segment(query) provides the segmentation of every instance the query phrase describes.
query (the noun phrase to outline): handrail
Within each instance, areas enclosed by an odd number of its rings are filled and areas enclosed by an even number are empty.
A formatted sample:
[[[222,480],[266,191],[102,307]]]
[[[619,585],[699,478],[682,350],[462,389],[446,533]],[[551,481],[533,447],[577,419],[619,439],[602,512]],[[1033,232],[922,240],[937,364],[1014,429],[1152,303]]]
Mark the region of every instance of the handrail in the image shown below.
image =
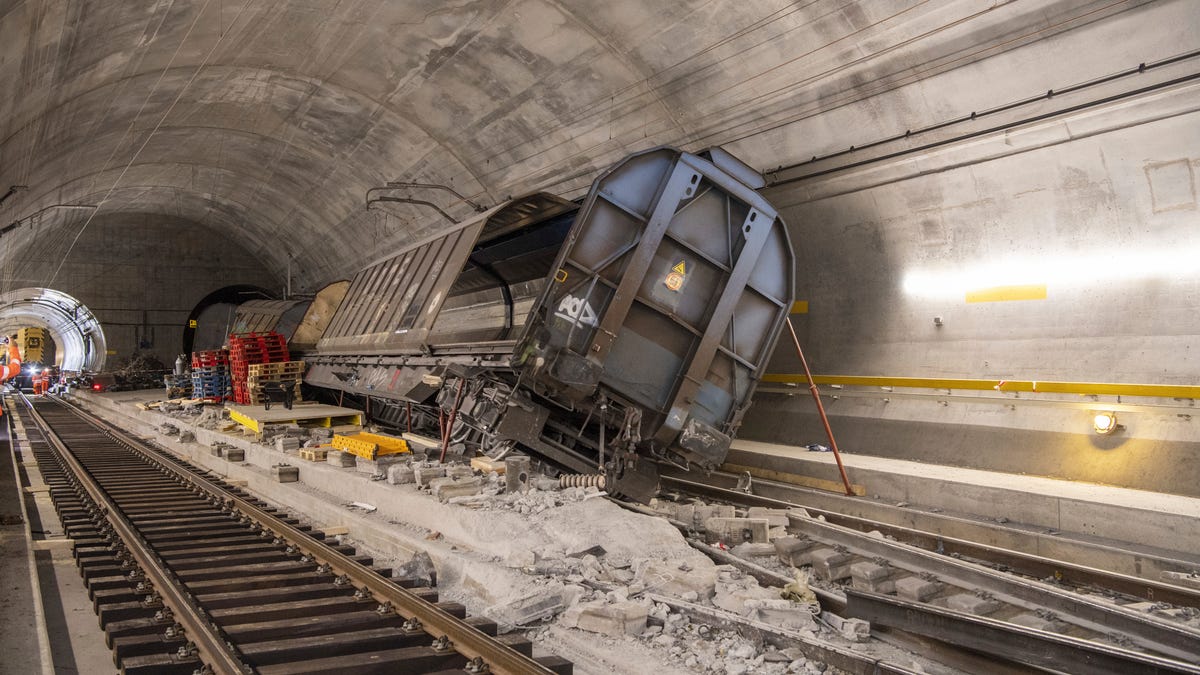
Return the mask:
[[[1066,381],[1017,380],[869,376],[813,375],[815,384],[851,386],[959,390],[992,390],[1006,393],[1025,392],[1044,394],[1049,393],[1065,394],[1129,396],[1186,399],[1200,399],[1200,386],[1187,385],[1078,382]],[[803,373],[768,373],[761,379],[765,383],[792,384],[807,384],[807,379]]]

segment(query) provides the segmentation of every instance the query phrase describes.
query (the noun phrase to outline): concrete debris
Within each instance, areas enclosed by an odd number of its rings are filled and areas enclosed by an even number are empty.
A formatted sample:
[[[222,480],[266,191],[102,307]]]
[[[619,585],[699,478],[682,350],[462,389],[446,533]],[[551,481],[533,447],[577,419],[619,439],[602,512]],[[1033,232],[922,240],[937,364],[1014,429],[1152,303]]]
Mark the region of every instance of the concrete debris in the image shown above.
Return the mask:
[[[414,471],[415,483],[418,488],[423,488],[427,487],[433,479],[438,478],[446,477],[446,467],[443,465],[427,465],[423,464],[414,467]]]
[[[387,476],[388,483],[395,485],[412,484],[416,481],[412,465],[405,463],[398,463],[388,467]]]
[[[768,520],[764,518],[711,517],[703,521],[708,543],[721,542],[731,546],[744,542],[767,543],[770,525]]]
[[[430,587],[436,585],[437,573],[433,562],[426,551],[419,551],[407,562],[393,568],[393,574],[392,578],[398,582],[408,582],[419,587]]]
[[[429,484],[433,496],[444,502],[457,497],[476,495],[482,490],[482,479],[475,477],[461,479],[453,477],[444,477],[431,480]]]
[[[181,443],[189,443],[195,441],[195,437],[193,432],[186,430],[180,431],[177,441]]]
[[[719,569],[715,566],[698,569],[685,569],[679,564],[673,561],[645,560],[635,572],[635,579],[642,589],[664,595],[685,599],[685,595],[704,601],[711,599],[715,593]]]
[[[469,465],[463,464],[454,464],[446,467],[446,476],[457,480],[468,479],[475,476],[475,472]]]
[[[839,632],[843,638],[857,642],[864,642],[870,639],[870,624],[864,620],[853,618],[844,618],[829,612],[821,612],[821,619],[827,623],[833,628]]]
[[[355,467],[358,472],[373,475],[382,474],[386,475],[391,466],[402,464],[407,464],[409,459],[407,454],[393,454],[389,455],[382,455],[374,460],[367,459],[359,456],[355,456]]]
[[[776,555],[776,548],[773,544],[767,543],[753,543],[747,542],[735,546],[731,549],[731,553],[742,558],[747,558],[770,557]]]
[[[731,626],[680,612],[647,597],[652,594],[717,609],[770,626],[815,635],[837,633],[835,640],[861,641],[870,631],[866,622],[841,621],[833,630],[814,620],[819,607],[801,564],[866,585],[891,581],[890,568],[862,562],[851,570],[850,557],[785,533],[790,518],[807,517],[807,513],[754,507],[741,518],[734,506],[664,501],[652,503],[654,510],[731,549],[731,554],[778,574],[798,576],[782,590],[765,586],[731,565],[718,565],[685,542],[676,529],[662,519],[632,514],[602,498],[607,493],[594,487],[560,487],[558,478],[540,475],[515,455],[498,461],[481,458],[446,464],[437,461],[441,446],[432,449],[431,461],[422,454],[383,455],[372,461],[330,448],[326,455],[327,464],[386,478],[391,490],[427,490],[432,497],[426,518],[411,521],[430,548],[393,567],[393,577],[408,587],[440,584],[446,600],[468,603],[472,613],[496,621],[502,632],[524,627],[535,639],[539,631],[585,630],[616,650],[634,641],[679,669],[691,672],[771,675],[824,672],[826,665],[808,659],[799,649],[782,649],[739,635]],[[292,425],[269,425],[262,437],[267,448],[253,453],[290,452],[329,444],[331,429],[301,429]],[[927,597],[940,591],[940,584],[918,579],[919,587],[907,578],[896,580],[895,591]],[[215,430],[226,423],[219,408],[191,412],[190,424],[199,419]],[[220,443],[212,450],[232,462],[245,461],[243,449]],[[278,481],[299,480],[299,468],[283,464],[270,469]],[[383,515],[405,521],[388,503],[373,498]],[[496,515],[445,517],[462,507]],[[346,507],[376,513],[376,504],[349,502]],[[428,519],[429,513],[441,513],[445,520]],[[313,467],[323,478],[328,468]]]
[[[752,582],[744,585],[735,583],[718,583],[712,602],[715,607],[743,616],[750,614],[746,603],[757,600],[771,600],[776,598],[777,594]]]
[[[334,466],[345,468],[356,467],[357,457],[353,454],[331,449],[327,453],[326,458],[326,462]]]
[[[667,517],[689,526],[698,531],[705,531],[705,522],[710,518],[718,517],[723,518],[732,518],[736,516],[735,508],[731,505],[711,505],[691,503],[682,503],[659,500],[652,500],[650,506]]]
[[[626,635],[635,636],[640,635],[647,629],[648,603],[626,601],[609,604],[605,599],[590,602],[576,604],[562,614],[561,623],[566,626],[612,636]]]
[[[556,581],[528,595],[509,602],[492,606],[484,610],[483,614],[498,623],[500,632],[509,632],[515,629],[524,628],[554,616],[564,610],[564,585]]]
[[[773,528],[778,527],[786,527],[789,525],[788,514],[788,510],[762,507],[750,507],[747,512],[747,517],[752,518],[766,518],[769,522],[769,527]]]

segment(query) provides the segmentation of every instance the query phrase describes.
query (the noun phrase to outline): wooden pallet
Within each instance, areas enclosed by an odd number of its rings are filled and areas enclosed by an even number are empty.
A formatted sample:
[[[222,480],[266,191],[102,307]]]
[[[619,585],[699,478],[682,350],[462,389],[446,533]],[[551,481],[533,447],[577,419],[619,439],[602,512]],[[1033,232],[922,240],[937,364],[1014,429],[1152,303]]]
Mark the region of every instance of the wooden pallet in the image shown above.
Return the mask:
[[[324,462],[327,458],[328,448],[321,447],[323,448],[303,448],[299,450],[299,455],[301,459],[316,462]]]
[[[275,379],[286,376],[295,377],[301,376],[305,367],[305,361],[285,361],[281,362],[261,363],[248,364],[248,378]]]
[[[261,437],[263,427],[269,424],[296,424],[303,427],[331,427],[337,429],[346,425],[361,429],[362,413],[356,410],[313,403],[296,404],[290,411],[276,404],[268,411],[259,406],[232,404],[226,405],[232,420],[242,426],[245,431]]]

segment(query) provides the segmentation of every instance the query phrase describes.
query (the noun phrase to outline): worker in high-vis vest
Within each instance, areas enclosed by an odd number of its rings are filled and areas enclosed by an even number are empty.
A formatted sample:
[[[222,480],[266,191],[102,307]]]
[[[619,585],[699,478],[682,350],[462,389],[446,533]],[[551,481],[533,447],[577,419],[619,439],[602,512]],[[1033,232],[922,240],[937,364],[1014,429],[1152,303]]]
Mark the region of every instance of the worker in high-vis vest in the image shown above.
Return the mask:
[[[17,342],[15,335],[11,338],[4,338],[0,344],[4,343],[8,344],[8,354],[7,363],[2,367],[0,367],[0,383],[5,382],[21,373],[21,359]]]

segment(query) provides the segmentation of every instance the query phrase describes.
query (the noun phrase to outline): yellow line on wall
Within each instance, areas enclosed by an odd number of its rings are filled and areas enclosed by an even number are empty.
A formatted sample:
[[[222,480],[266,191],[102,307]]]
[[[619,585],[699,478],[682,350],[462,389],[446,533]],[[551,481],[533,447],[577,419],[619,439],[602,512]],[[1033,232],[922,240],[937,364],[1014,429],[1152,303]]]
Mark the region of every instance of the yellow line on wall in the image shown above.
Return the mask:
[[[805,299],[800,301],[795,301],[792,305],[790,311],[791,314],[807,314],[809,303]]]
[[[1200,399],[1200,386],[1078,382],[933,378],[813,375],[817,384],[830,385],[965,390],[993,390],[1005,392],[1020,392],[1154,397],[1171,398]],[[772,383],[808,383],[803,374],[774,373],[765,375],[762,381]]]
[[[1047,285],[1024,285],[1002,286],[966,291],[966,303],[1001,302],[1005,301],[1044,300],[1047,296]]]

